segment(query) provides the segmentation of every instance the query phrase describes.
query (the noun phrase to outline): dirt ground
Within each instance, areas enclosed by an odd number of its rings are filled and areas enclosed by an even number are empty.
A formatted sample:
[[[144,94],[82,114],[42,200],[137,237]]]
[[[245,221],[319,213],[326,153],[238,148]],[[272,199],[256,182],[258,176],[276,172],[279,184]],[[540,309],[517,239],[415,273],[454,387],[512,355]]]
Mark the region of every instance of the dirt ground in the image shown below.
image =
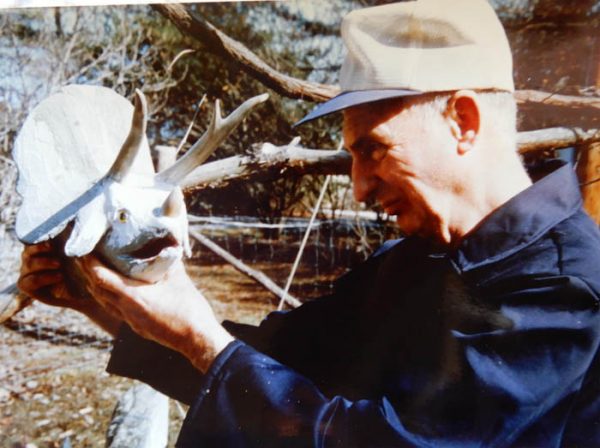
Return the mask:
[[[109,375],[104,371],[111,347],[110,338],[82,317],[71,311],[56,309],[37,303],[23,311],[0,329],[0,447],[63,447],[66,439],[75,447],[102,447],[105,443],[106,432],[114,406],[121,395],[136,382],[131,380]],[[188,265],[189,271],[209,300],[219,318],[257,324],[268,312],[277,308],[277,299],[252,280],[242,275],[229,265],[208,261],[193,260]],[[338,273],[321,274],[320,278],[309,277],[300,269],[292,293],[305,297],[328,291],[328,281]],[[170,400],[170,433],[169,446],[173,446],[185,411],[180,404]],[[257,263],[254,267],[262,270],[280,283],[289,269],[289,264]]]

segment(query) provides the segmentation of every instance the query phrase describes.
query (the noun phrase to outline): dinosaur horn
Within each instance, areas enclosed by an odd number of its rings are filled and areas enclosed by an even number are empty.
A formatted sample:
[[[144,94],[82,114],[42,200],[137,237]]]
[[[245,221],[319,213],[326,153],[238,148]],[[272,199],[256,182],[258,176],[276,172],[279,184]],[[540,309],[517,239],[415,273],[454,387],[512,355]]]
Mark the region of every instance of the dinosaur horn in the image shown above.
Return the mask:
[[[116,159],[109,171],[107,176],[118,182],[122,181],[127,175],[132,166],[136,156],[140,149],[146,132],[147,114],[147,104],[144,94],[138,89],[135,90],[134,110],[130,132],[122,146]]]

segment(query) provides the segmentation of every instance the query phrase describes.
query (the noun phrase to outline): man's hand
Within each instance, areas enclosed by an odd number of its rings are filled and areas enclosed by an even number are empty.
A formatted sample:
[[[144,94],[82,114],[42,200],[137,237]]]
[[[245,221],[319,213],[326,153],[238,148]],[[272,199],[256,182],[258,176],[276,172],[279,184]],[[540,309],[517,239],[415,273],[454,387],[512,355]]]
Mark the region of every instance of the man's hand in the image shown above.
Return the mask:
[[[25,246],[21,256],[21,270],[17,285],[22,292],[33,298],[50,305],[75,309],[79,307],[81,301],[71,295],[65,285],[60,258],[55,252],[49,242],[45,242],[38,244]]]
[[[25,246],[22,255],[21,270],[17,285],[20,290],[25,294],[48,305],[73,309],[85,315],[110,334],[115,336],[122,322],[110,314],[98,303],[93,300],[73,296],[66,286],[61,254],[55,250],[50,242],[43,242],[38,244]]]
[[[144,338],[150,339],[180,352],[190,360],[194,366],[205,373],[215,358],[234,338],[218,323],[210,306],[202,294],[198,291],[186,272],[182,262],[178,262],[171,268],[163,279],[152,284],[125,277],[109,269],[93,256],[80,258],[80,264],[87,279],[89,292],[112,314],[128,323],[134,331]]]

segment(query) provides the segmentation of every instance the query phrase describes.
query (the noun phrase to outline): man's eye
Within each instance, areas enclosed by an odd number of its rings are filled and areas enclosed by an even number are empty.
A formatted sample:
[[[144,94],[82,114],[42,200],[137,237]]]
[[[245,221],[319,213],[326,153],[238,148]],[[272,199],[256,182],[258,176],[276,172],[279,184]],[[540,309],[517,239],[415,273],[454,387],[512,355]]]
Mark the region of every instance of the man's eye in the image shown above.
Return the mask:
[[[385,156],[388,150],[387,146],[381,144],[373,143],[367,144],[360,144],[350,149],[351,154],[354,156],[364,160],[369,160],[377,162],[381,161]]]
[[[385,157],[387,150],[387,148],[381,145],[374,144],[368,146],[361,149],[361,157],[377,162],[381,161]]]
[[[370,152],[370,156],[372,160],[377,162],[381,161],[385,157],[387,150],[386,148],[380,146],[375,148]]]

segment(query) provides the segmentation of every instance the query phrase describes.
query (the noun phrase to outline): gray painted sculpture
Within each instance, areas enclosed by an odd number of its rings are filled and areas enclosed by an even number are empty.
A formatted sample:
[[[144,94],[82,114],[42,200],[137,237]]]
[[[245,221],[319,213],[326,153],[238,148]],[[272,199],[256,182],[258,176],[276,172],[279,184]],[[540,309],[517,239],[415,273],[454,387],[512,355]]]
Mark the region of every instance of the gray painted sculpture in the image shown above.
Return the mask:
[[[147,105],[144,95],[137,89],[134,108],[125,98],[106,88],[92,86],[70,85],[42,101],[29,115],[16,140],[13,156],[19,171],[18,191],[24,199],[16,220],[16,232],[20,240],[29,244],[53,239],[63,245],[66,258],[82,256],[96,250],[109,264],[127,276],[151,282],[161,278],[174,261],[189,253],[188,224],[185,204],[179,185],[187,175],[208,158],[218,146],[242,121],[252,108],[269,97],[265,94],[249,99],[227,117],[222,119],[218,100],[210,126],[202,137],[174,164],[158,173],[154,172],[146,136]]]

